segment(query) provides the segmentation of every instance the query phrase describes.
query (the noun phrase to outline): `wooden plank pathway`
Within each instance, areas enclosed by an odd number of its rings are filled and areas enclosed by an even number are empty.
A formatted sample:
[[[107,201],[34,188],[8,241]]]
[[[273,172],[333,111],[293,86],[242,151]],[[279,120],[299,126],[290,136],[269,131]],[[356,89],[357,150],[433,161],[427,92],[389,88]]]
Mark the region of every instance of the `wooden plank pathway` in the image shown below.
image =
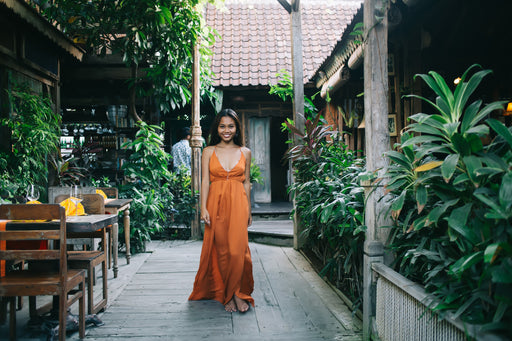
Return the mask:
[[[251,243],[255,289],[253,296],[257,305],[244,314],[225,312],[222,305],[215,301],[188,301],[197,269],[201,247],[201,241],[153,241],[148,246],[152,252],[135,272],[114,300],[110,301],[106,312],[98,315],[106,325],[95,328],[88,328],[86,340],[192,340],[259,340],[292,341],[336,340],[361,341],[361,322],[354,317],[340,298],[315,272],[301,254],[290,248]]]

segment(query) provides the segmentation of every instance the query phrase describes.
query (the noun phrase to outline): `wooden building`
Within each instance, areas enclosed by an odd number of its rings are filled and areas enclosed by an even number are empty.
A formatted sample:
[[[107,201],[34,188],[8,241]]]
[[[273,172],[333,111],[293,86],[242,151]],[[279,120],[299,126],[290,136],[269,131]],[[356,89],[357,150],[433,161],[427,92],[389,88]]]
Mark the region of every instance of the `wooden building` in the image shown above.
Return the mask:
[[[388,104],[390,131],[390,148],[398,141],[401,131],[407,124],[407,118],[414,114],[428,109],[420,100],[404,97],[411,93],[427,96],[434,95],[424,90],[425,86],[420,79],[413,80],[414,75],[431,71],[436,71],[450,83],[457,79],[470,66],[476,63],[487,69],[493,70],[493,74],[485,78],[476,95],[486,103],[495,101],[512,99],[512,70],[507,46],[512,43],[512,31],[509,26],[507,18],[512,9],[512,3],[508,1],[456,0],[443,1],[398,0],[391,1],[388,16],[388,79],[389,85]],[[318,89],[324,93],[328,90],[332,101],[325,104],[325,108],[346,134],[346,142],[352,149],[357,150],[362,154],[365,149],[363,104],[362,97],[356,97],[363,92],[363,60],[364,49],[356,36],[350,35],[352,27],[362,22],[362,7],[341,37],[331,54],[318,69],[313,79]],[[510,127],[512,116],[502,113],[493,113]],[[343,116],[354,118],[351,125],[344,122]]]
[[[82,60],[84,51],[76,45],[38,13],[35,9],[22,0],[0,0],[0,118],[8,117],[10,110],[8,92],[15,83],[28,85],[33,92],[48,96],[53,102],[55,111],[59,111],[61,104],[61,91],[62,63],[71,60]],[[0,147],[5,150],[10,148],[10,133],[6,130],[0,133]]]
[[[215,75],[214,86],[223,93],[223,108],[233,108],[241,117],[245,134],[245,142],[251,150],[256,163],[260,168],[265,181],[263,185],[256,184],[253,189],[255,202],[264,203],[289,200],[286,189],[291,179],[288,164],[281,159],[288,147],[286,142],[289,138],[286,132],[281,132],[281,123],[292,116],[292,101],[283,102],[277,95],[269,95],[270,85],[278,83],[277,73],[285,70],[291,77],[292,67],[290,29],[290,15],[277,0],[225,0],[225,7],[220,9],[208,5],[205,15],[207,25],[214,28],[220,35],[213,48],[212,69]],[[318,91],[311,80],[315,72],[331,51],[360,6],[360,1],[347,0],[336,1],[303,0],[301,3],[302,13],[304,84],[306,96],[312,96]],[[202,123],[204,132],[208,132],[209,124],[214,113],[210,114]]]

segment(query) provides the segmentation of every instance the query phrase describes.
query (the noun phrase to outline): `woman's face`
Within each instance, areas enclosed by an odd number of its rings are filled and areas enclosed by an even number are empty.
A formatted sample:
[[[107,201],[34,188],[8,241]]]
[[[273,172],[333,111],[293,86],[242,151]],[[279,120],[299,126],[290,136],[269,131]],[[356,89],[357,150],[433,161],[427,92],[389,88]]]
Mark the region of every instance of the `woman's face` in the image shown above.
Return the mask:
[[[223,142],[228,143],[232,141],[236,133],[236,125],[235,121],[231,118],[227,116],[223,116],[220,121],[218,127],[218,132],[219,136]]]

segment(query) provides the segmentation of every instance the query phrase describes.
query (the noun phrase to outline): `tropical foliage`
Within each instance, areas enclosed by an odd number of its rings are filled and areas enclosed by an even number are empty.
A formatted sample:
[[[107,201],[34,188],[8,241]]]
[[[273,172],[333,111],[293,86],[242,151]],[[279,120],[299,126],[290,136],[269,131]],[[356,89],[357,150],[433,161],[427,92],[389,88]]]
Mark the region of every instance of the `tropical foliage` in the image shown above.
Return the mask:
[[[287,70],[282,69],[275,75],[279,80],[277,84],[269,84],[270,88],[269,94],[273,94],[276,95],[284,101],[292,99],[294,94],[293,89],[293,82],[291,76]],[[313,119],[317,111],[317,110],[313,102],[315,96],[309,97],[304,95],[304,116],[307,118]]]
[[[9,93],[9,101],[11,105],[10,117],[0,120],[0,126],[6,127],[11,134],[12,147],[10,151],[0,153],[0,167],[2,171],[0,178],[0,196],[7,197],[24,196],[24,191],[28,184],[36,184],[43,190],[46,186],[49,169],[46,160],[58,150],[60,134],[60,116],[54,112],[52,103],[48,98],[32,92],[29,88],[22,85],[15,85]]]
[[[163,138],[158,134],[162,129],[155,125],[149,125],[141,121],[137,125],[139,129],[136,134],[134,140],[126,142],[122,147],[128,150],[130,155],[127,161],[122,167],[126,176],[131,180],[120,188],[120,197],[126,197],[134,199],[131,208],[132,213],[131,228],[131,242],[135,251],[144,251],[146,242],[151,240],[151,234],[162,229],[162,223],[166,218],[164,210],[168,203],[163,200],[172,200],[173,197],[166,182],[170,180],[172,174],[166,169],[171,156],[163,150]]]
[[[393,227],[390,247],[396,256],[396,268],[407,277],[424,284],[427,290],[434,293],[442,302],[433,308],[441,312],[449,311],[464,321],[483,325],[484,329],[499,331],[509,335],[512,331],[512,211],[512,132],[499,121],[489,117],[496,110],[501,111],[503,103],[499,102],[484,104],[482,100],[471,100],[482,79],[491,72],[473,64],[464,74],[453,92],[441,76],[435,72],[418,75],[436,95],[435,102],[417,95],[434,109],[433,114],[421,113],[410,116],[412,120],[396,149],[387,153],[391,163],[388,173],[389,179],[387,189],[391,195],[391,213],[395,223]],[[489,136],[494,137],[489,143],[483,143]]]
[[[210,86],[210,70],[207,62],[211,52],[208,47],[214,40],[214,33],[201,23],[200,5],[207,1],[191,0],[141,0],[107,1],[73,0],[40,0],[40,5],[45,9],[44,14],[59,25],[64,32],[91,52],[103,55],[111,53],[121,56],[123,61],[132,71],[131,87],[132,91],[132,104],[129,111],[134,116],[135,90],[141,95],[150,96],[156,99],[161,111],[167,112],[175,108],[184,106],[191,98],[189,87],[192,78],[193,44],[200,41],[201,71],[203,90],[212,96]]]
[[[194,208],[197,198],[192,192],[190,184],[190,176],[183,172],[172,173],[168,169],[170,155],[163,150],[163,139],[161,135],[161,127],[154,125],[149,125],[141,121],[137,125],[139,129],[134,140],[123,144],[123,148],[127,149],[130,155],[123,167],[125,175],[131,180],[120,188],[120,197],[132,198],[131,211],[131,243],[135,252],[144,251],[146,242],[166,228],[170,227],[173,223],[189,225],[194,213]]]
[[[311,98],[305,97],[305,112],[307,119],[304,126],[304,131],[299,130],[289,118],[282,125],[283,129],[294,135],[296,142],[288,141],[291,145],[285,156],[285,160],[291,160],[294,171],[294,182],[288,190],[294,195],[296,217],[303,229],[303,236],[305,240],[304,250],[319,260],[322,268],[320,272],[345,293],[354,304],[352,308],[356,310],[362,302],[362,264],[363,246],[366,228],[364,224],[364,190],[359,184],[359,175],[365,172],[364,160],[357,158],[355,153],[347,148],[342,142],[338,133],[328,126],[316,109]],[[293,97],[291,78],[285,71],[281,71],[279,84],[271,87],[270,93],[278,95],[285,100]]]
[[[301,224],[304,228],[303,233],[306,240],[304,248],[313,252],[323,266],[321,272],[347,294],[354,304],[353,309],[357,309],[361,303],[362,291],[362,253],[365,234],[364,215],[364,190],[359,184],[358,176],[365,171],[364,160],[357,158],[355,154],[344,145],[336,132],[329,127],[319,123],[321,114],[317,114],[315,121],[307,120],[305,124],[305,132],[301,132],[287,121],[286,127],[299,138],[299,143],[289,149],[286,156],[292,160],[295,182],[288,188],[295,198],[295,211]]]

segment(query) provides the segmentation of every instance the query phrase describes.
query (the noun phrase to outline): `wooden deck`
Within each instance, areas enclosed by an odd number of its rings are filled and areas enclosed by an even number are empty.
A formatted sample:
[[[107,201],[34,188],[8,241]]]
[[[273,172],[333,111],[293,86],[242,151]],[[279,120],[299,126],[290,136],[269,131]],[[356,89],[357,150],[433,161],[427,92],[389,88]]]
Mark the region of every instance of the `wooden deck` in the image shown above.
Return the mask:
[[[245,314],[224,312],[222,305],[215,301],[187,301],[198,265],[201,242],[176,242],[151,242],[153,252],[136,272],[122,292],[101,316],[104,326],[87,330],[87,340],[198,340],[202,339],[217,340],[361,340],[360,321],[354,321],[349,310],[335,293],[314,271],[301,255],[292,249],[251,243],[255,284],[254,298],[257,306]]]
[[[85,340],[142,340],[167,340],[192,341],[205,339],[212,340],[239,340],[243,341],[262,340],[269,341],[362,340],[361,322],[353,318],[350,311],[336,293],[320,278],[301,254],[290,248],[251,243],[255,289],[253,296],[257,305],[244,314],[225,312],[222,305],[215,301],[188,301],[197,269],[202,242],[198,241],[154,241],[148,244],[148,253],[134,255],[130,264],[126,264],[123,257],[120,258],[119,277],[114,279],[109,269],[109,300],[106,312],[98,315],[105,324],[100,327],[87,327]],[[26,321],[23,317],[28,307],[27,303],[23,310],[18,312],[18,334],[21,340],[41,340],[42,334],[27,331]],[[68,340],[78,340],[78,332],[68,335]],[[0,333],[6,333],[7,324],[0,327]]]

